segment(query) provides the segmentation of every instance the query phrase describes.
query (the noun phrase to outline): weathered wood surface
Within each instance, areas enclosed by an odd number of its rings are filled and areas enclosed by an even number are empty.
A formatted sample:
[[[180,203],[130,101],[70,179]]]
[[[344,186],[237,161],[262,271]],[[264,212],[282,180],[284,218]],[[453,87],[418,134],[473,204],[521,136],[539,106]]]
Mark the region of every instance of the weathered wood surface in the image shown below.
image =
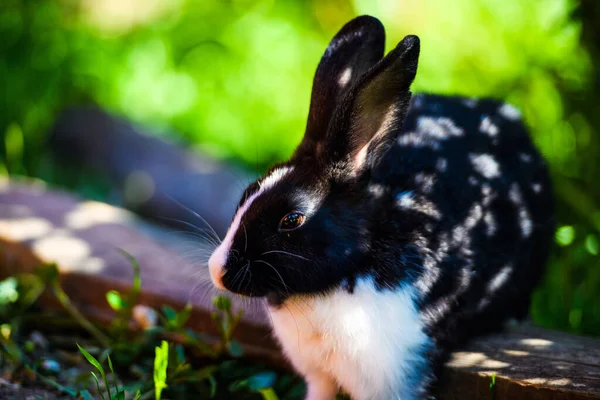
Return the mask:
[[[216,293],[208,279],[207,271],[201,260],[206,260],[207,244],[196,238],[182,239],[136,219],[130,212],[101,203],[89,201],[79,201],[68,194],[56,191],[49,193],[43,185],[13,185],[0,180],[0,276],[32,271],[43,263],[56,262],[59,268],[64,289],[86,314],[104,321],[110,319],[112,313],[105,299],[106,292],[111,289],[127,292],[133,280],[133,270],[128,260],[119,250],[123,250],[132,255],[139,262],[143,289],[139,302],[157,308],[167,304],[180,310],[188,301],[195,305],[189,326],[198,331],[217,334],[210,316],[212,295]],[[261,305],[247,301],[245,305],[244,329],[237,330],[238,339],[245,344],[250,353],[262,356],[265,350],[277,348],[271,341],[265,340],[270,334],[264,323],[266,319]],[[160,238],[160,242],[148,239],[151,236]],[[270,357],[278,354],[272,353],[263,355]],[[49,302],[48,307],[59,306]],[[171,248],[166,248],[165,243],[170,243]]]
[[[32,270],[42,262],[54,261],[58,263],[64,288],[85,314],[100,322],[110,320],[111,313],[104,294],[111,289],[126,291],[131,282],[132,271],[128,262],[119,252],[119,247],[132,254],[140,262],[143,291],[139,302],[158,308],[165,303],[179,309],[190,300],[195,307],[189,327],[202,332],[215,333],[209,315],[211,294],[205,268],[199,263],[193,252],[207,251],[207,245],[195,238],[182,244],[181,238],[141,222],[128,212],[101,203],[80,201],[67,194],[50,190],[40,185],[9,184],[6,180],[0,184],[0,276]],[[466,348],[454,354],[448,365],[440,395],[442,399],[579,399],[600,398],[600,341],[536,328],[520,326],[505,333],[477,340]],[[283,366],[284,362],[269,334],[266,317],[257,303],[252,303],[237,334],[249,355]],[[490,386],[491,374],[496,374],[496,383],[492,392]],[[54,302],[47,300],[44,307],[55,307]]]
[[[63,113],[53,127],[49,140],[50,147],[56,156],[56,160],[79,168],[84,167],[93,170],[109,179],[119,191],[123,206],[164,225],[171,225],[184,230],[186,226],[174,221],[190,219],[190,214],[182,204],[201,214],[219,234],[224,234],[242,192],[253,176],[244,170],[220,163],[200,152],[190,152],[175,144],[144,133],[143,129],[124,120],[110,115],[98,108],[73,108]]]

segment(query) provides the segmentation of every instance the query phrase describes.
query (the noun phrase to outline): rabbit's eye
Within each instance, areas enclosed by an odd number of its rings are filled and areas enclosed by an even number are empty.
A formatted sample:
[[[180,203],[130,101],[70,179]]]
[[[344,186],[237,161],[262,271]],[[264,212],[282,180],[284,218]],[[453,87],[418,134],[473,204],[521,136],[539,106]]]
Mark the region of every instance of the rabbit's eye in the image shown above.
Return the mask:
[[[305,216],[302,212],[295,211],[288,214],[281,219],[279,226],[279,231],[288,231],[293,230],[299,227],[303,224],[305,220]]]

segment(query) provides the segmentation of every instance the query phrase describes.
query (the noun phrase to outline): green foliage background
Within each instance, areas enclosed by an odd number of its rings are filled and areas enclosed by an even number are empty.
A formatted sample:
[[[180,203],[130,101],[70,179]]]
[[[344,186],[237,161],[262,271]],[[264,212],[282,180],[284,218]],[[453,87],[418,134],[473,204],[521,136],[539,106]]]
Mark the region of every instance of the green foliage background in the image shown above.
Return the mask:
[[[521,109],[537,144],[551,165],[558,201],[559,227],[556,246],[547,277],[533,299],[532,314],[539,325],[600,336],[599,186],[595,183],[600,170],[600,142],[597,131],[600,126],[598,47],[600,11],[597,3],[571,0],[311,0],[1,0],[0,5],[0,131],[3,136],[1,148],[3,173],[47,177],[52,165],[45,146],[46,133],[58,112],[66,106],[93,101],[113,112],[155,128],[158,135],[168,131],[171,139],[260,169],[289,155],[300,139],[308,109],[312,75],[325,46],[337,29],[353,16],[368,13],[381,19],[388,31],[388,48],[392,47],[406,34],[418,34],[422,41],[422,55],[414,91],[504,98]]]

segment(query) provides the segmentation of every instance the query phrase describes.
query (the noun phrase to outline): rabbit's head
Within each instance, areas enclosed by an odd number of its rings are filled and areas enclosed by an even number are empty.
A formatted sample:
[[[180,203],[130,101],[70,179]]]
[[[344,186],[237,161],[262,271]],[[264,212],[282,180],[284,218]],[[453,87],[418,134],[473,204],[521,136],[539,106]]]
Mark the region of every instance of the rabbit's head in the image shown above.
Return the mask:
[[[273,167],[266,175],[250,185],[243,195],[226,237],[209,259],[209,268],[213,282],[217,287],[250,296],[272,296],[276,299],[297,293],[318,293],[345,282],[368,268],[366,260],[372,248],[371,220],[372,208],[377,206],[370,183],[372,171],[393,143],[399,133],[408,109],[411,95],[409,88],[416,74],[419,52],[419,39],[415,36],[407,36],[383,59],[385,35],[381,24],[376,18],[361,16],[346,24],[328,46],[319,64],[314,80],[306,132],[302,141],[289,161]]]

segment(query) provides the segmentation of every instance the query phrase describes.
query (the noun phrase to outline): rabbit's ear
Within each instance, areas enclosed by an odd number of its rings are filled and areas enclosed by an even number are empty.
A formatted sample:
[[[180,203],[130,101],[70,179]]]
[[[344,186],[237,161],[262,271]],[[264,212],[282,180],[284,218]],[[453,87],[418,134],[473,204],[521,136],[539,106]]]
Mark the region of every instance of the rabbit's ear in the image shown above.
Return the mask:
[[[350,87],[383,57],[385,38],[385,33],[382,24],[375,18],[368,16],[360,16],[347,23],[335,36],[330,43],[320,61],[314,79],[311,98],[310,109],[305,134],[302,142],[296,151],[295,157],[310,156],[315,157],[322,147],[332,114]]]
[[[398,44],[396,48],[369,70],[348,92],[335,111],[331,121],[325,142],[325,154],[328,162],[352,176],[367,168],[371,168],[385,153],[390,148],[400,131],[409,106],[411,95],[410,86],[416,75],[421,42],[417,36],[407,36]]]

